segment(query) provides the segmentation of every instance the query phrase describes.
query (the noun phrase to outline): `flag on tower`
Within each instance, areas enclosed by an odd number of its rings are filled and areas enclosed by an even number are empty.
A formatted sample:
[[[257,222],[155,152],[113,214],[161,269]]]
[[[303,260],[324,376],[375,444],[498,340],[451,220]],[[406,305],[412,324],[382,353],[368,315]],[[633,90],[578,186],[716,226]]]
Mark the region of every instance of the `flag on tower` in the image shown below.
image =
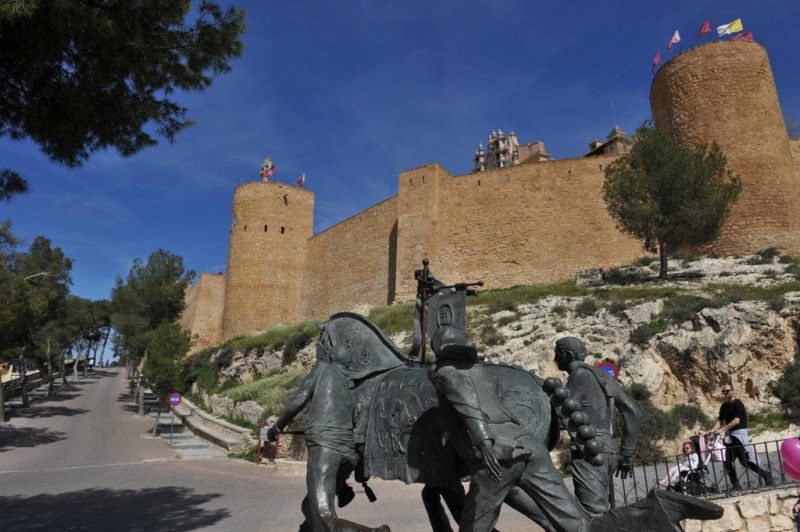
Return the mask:
[[[660,51],[657,50],[653,60],[652,67],[653,75],[655,70],[656,65],[661,63],[661,60]]]
[[[671,53],[671,49],[673,45],[679,43],[681,40],[678,30],[676,30],[674,34],[670,40],[668,46],[668,54]]]
[[[753,41],[753,35],[752,31],[748,30],[748,31],[732,37],[731,40],[742,40]]]
[[[301,188],[304,188],[305,178],[305,174],[302,174],[296,181],[297,186]]]
[[[704,34],[712,32],[711,31],[710,22],[707,18],[705,22],[699,31],[696,40],[697,40]]]
[[[271,157],[266,157],[262,165],[260,173],[261,177],[266,181],[267,181],[276,174],[277,168],[271,161]]]
[[[719,37],[742,31],[743,31],[742,19],[737,19],[729,24],[718,26],[717,30]]]

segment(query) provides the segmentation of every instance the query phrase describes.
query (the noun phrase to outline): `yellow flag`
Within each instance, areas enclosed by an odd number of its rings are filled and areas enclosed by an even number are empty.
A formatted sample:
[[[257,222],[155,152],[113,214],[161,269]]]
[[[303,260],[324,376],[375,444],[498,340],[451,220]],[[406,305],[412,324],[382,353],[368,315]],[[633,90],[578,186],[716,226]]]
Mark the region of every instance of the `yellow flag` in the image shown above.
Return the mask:
[[[719,37],[730,34],[743,31],[743,25],[741,19],[737,19],[729,24],[718,26],[717,30]]]

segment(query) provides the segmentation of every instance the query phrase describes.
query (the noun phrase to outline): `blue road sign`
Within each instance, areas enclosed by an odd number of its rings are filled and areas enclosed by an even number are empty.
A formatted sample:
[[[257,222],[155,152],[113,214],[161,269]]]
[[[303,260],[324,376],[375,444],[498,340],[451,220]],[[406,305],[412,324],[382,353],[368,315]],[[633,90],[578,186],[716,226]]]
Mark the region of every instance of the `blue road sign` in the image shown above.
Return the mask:
[[[619,371],[617,367],[611,362],[606,361],[604,362],[600,362],[597,366],[598,368],[603,370],[609,373],[616,382],[618,379]]]
[[[178,392],[174,392],[169,395],[169,396],[168,400],[170,405],[174,407],[178,406],[182,401],[182,397]]]

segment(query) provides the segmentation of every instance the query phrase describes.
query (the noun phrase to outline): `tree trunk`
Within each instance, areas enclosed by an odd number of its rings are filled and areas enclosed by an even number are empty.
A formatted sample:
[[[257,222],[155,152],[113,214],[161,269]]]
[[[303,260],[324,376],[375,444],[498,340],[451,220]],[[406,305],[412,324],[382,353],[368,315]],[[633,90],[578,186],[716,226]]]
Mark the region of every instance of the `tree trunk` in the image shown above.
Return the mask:
[[[663,280],[667,280],[668,276],[668,258],[667,243],[661,239],[659,242],[659,248],[660,268],[659,279]]]
[[[47,392],[48,398],[54,394],[54,385],[53,366],[51,356],[51,340],[49,334],[47,338],[46,349],[46,356],[48,379],[48,385]]]
[[[23,408],[28,408],[30,405],[26,387],[27,383],[27,379],[26,362],[24,354],[24,347],[22,353],[19,357],[20,369],[20,386],[22,405]]]
[[[2,382],[2,378],[0,378],[0,423],[5,423],[5,403],[4,390],[4,386]]]
[[[142,381],[142,374],[140,370],[139,373],[139,416],[145,416],[144,405],[144,385]],[[148,351],[145,350],[141,366],[143,367],[147,360],[148,355]]]
[[[60,369],[62,381],[62,386],[63,386],[67,385],[66,366],[65,361],[64,354],[62,351],[61,356]]]
[[[103,367],[104,359],[104,354],[106,347],[107,341],[110,335],[110,329],[109,327],[104,337],[102,347],[100,353],[99,362],[98,367],[102,368]]]

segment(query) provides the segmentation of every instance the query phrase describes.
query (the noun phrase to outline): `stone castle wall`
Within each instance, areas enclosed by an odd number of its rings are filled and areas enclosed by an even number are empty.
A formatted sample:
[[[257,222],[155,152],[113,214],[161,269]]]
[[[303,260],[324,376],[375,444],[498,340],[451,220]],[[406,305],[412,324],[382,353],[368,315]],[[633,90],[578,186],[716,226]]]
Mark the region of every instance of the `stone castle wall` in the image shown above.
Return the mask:
[[[225,278],[220,275],[214,275],[207,273],[201,273],[195,284],[187,289],[185,301],[186,305],[178,324],[185,330],[194,331],[197,335],[194,350],[200,350],[217,345],[220,341],[222,336],[221,332],[222,320],[225,297]]]
[[[340,311],[413,300],[416,289],[413,273],[428,257],[434,274],[446,283],[483,280],[487,289],[550,282],[572,277],[577,270],[625,264],[644,254],[641,243],[617,230],[602,199],[603,170],[614,158],[594,157],[530,163],[454,177],[436,163],[400,173],[398,194],[312,237],[313,193],[278,183],[249,183],[236,188],[233,211],[238,223],[232,227],[220,341],[298,320],[322,317]],[[722,233],[710,250],[722,254],[748,254],[773,246],[792,254],[800,254],[800,139],[788,139],[766,51],[758,43],[724,40],[692,48],[665,63],[654,78],[650,96],[655,124],[689,145],[716,141],[727,155],[730,169],[742,176],[743,190]]]
[[[766,50],[758,43],[742,40],[723,40],[699,46],[678,55],[663,65],[653,79],[650,96],[655,125],[689,146],[716,141],[727,157],[729,169],[742,176],[743,189],[720,236],[709,248],[713,251],[734,254],[746,254],[774,246],[792,254],[800,254],[800,185]]]
[[[307,319],[327,316],[333,312],[352,309],[360,305],[387,305],[393,301],[395,269],[394,258],[397,241],[397,195],[380,203],[316,235],[308,241],[307,256],[305,263],[305,277],[300,318]]]
[[[627,263],[645,254],[641,242],[619,232],[608,213],[602,198],[603,169],[613,158],[593,157],[524,165],[464,176],[448,180],[440,201],[439,211],[446,213],[440,231],[439,269],[452,273],[454,280],[469,279],[483,279],[486,288],[497,288],[523,284],[545,283],[574,277],[578,270],[596,267],[606,268]]]

